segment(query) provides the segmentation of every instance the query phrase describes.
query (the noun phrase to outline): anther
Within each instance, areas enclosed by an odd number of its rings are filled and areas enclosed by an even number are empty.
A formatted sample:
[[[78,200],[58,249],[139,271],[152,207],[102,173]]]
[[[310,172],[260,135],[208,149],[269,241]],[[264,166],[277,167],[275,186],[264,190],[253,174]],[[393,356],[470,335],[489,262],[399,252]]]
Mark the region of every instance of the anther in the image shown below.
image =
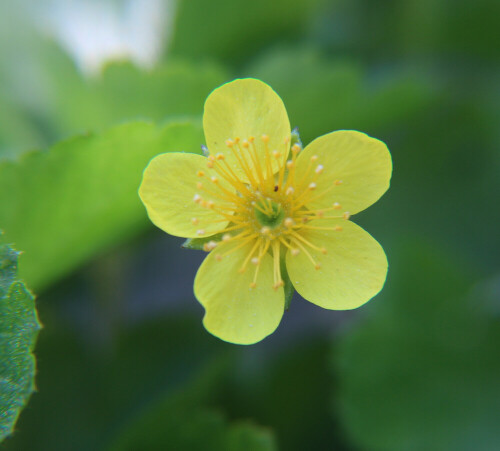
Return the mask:
[[[333,183],[336,185],[337,185],[337,186],[342,184],[343,182],[341,180],[337,180]]]
[[[222,256],[221,254],[217,254],[216,256],[215,254],[215,258],[217,261],[221,261],[222,260]]]
[[[324,168],[324,166],[320,164],[320,165],[317,166],[315,170],[315,171],[317,174],[321,174],[323,172]]]
[[[259,259],[258,257],[254,257],[251,259],[251,263],[255,265],[258,265],[259,263]]]
[[[250,136],[248,139],[249,142],[252,143],[254,142],[255,138],[254,136]]]
[[[230,140],[232,139],[227,139],[225,143],[227,147],[232,147],[234,145],[234,141]]]
[[[205,234],[206,233],[204,229],[200,229],[195,233],[200,236]]]
[[[287,169],[291,170],[295,165],[293,161],[292,160],[288,160],[286,164]]]
[[[270,235],[271,231],[270,227],[266,226],[265,226],[261,228],[260,233],[263,235]]]
[[[276,290],[281,287],[284,286],[284,282],[282,281],[281,281],[277,282],[277,283],[273,285],[273,289]]]
[[[206,207],[212,209],[214,208],[215,204],[214,202],[210,200],[211,201],[207,201],[206,203]]]
[[[301,251],[297,248],[293,248],[292,250],[291,248],[291,252],[292,256],[297,256],[300,252]]]
[[[193,225],[197,225],[199,223],[199,219],[197,218],[192,218],[191,221]]]
[[[248,148],[249,147],[249,143],[248,140],[243,140],[242,145],[244,148]]]
[[[342,208],[341,204],[337,202],[334,202],[336,203],[332,203],[334,204],[332,205],[334,209],[338,210]]]
[[[204,171],[201,171],[201,170],[197,172],[197,176],[199,177],[203,177],[205,175]]]
[[[235,137],[234,140],[235,143],[238,144],[240,140],[240,138],[239,137]]]
[[[276,150],[273,150],[272,153],[273,157],[277,159],[280,157],[280,153]]]
[[[202,200],[201,196],[199,194],[195,194],[193,198],[193,201],[196,203],[200,203]]]
[[[324,212],[320,210],[318,210],[316,214],[318,218],[323,218],[324,216]]]
[[[227,233],[222,236],[222,241],[226,242],[230,240],[232,238],[231,235],[232,234]]]
[[[215,166],[214,165],[213,161],[208,161],[207,163],[207,167],[210,169],[211,169]]]
[[[284,221],[284,223],[285,227],[289,228],[293,227],[294,223],[295,223],[293,219],[291,218],[286,218]]]
[[[212,182],[216,184],[217,182],[218,184],[218,178],[216,176],[212,176],[211,179]]]
[[[343,217],[345,220],[349,220],[350,216],[351,216],[349,212],[344,212]]]
[[[217,154],[216,155],[216,160],[224,160],[225,158],[224,154],[220,153],[219,153]]]
[[[286,191],[286,195],[290,195],[294,193],[294,188],[292,187],[288,187]]]
[[[198,188],[196,189],[201,189],[203,188],[203,184],[201,182],[197,182],[196,187]]]
[[[312,190],[316,189],[317,186],[316,183],[313,182],[309,184],[308,189]]]
[[[256,289],[257,284],[254,282],[253,282],[249,284],[250,288],[254,289],[255,287]]]
[[[320,251],[322,254],[326,255],[327,253],[327,249],[325,248],[321,248]]]
[[[317,155],[313,155],[312,157],[311,155],[311,162],[316,162],[318,160],[318,156]]]
[[[261,140],[265,143],[269,142],[269,136],[265,134],[261,136]]]
[[[297,144],[294,144],[291,149],[293,153],[297,154],[298,153],[301,151],[301,146]]]
[[[337,226],[334,227],[334,230],[337,231],[342,231],[343,229],[342,227],[337,225]]]
[[[211,251],[212,250],[217,246],[217,242],[213,241],[209,241],[203,245],[203,250],[207,252]]]
[[[315,269],[318,270],[322,267],[321,266],[318,262],[316,265],[315,263]]]

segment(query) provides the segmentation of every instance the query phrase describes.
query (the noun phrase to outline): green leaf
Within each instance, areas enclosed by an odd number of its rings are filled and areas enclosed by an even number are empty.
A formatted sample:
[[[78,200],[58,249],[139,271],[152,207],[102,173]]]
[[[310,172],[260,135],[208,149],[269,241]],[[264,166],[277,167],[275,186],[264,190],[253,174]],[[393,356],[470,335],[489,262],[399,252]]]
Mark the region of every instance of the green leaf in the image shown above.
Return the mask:
[[[15,424],[20,413],[34,390],[35,359],[32,353],[40,327],[37,317],[33,296],[17,278],[17,261],[18,253],[5,245],[0,245],[0,252],[0,392],[0,441],[12,433]]]
[[[69,55],[51,40],[32,31],[29,41],[11,38],[4,53],[0,52],[0,154],[13,154],[28,150],[46,147],[61,139],[90,130],[96,132],[126,121],[145,119],[159,121],[168,118],[182,118],[201,114],[204,101],[211,90],[227,80],[227,72],[217,64],[199,61],[193,62],[171,58],[164,64],[160,63],[147,70],[142,69],[127,61],[108,63],[100,73],[93,76],[84,76]],[[19,67],[19,54],[23,54],[22,67]]]
[[[21,275],[32,286],[40,290],[104,249],[126,239],[150,226],[143,206],[137,194],[143,171],[151,158],[160,153],[172,151],[198,151],[203,138],[200,124],[186,121],[181,123],[170,123],[162,127],[146,122],[129,123],[114,127],[102,133],[79,136],[56,145],[47,152],[35,152],[23,156],[19,162],[0,162],[0,226],[6,231],[6,238],[24,251]]]
[[[391,268],[386,287],[379,298],[367,305],[365,314],[369,317],[341,341],[335,361],[340,383],[338,407],[346,430],[354,442],[356,449],[393,451],[429,449],[458,451],[500,449],[497,420],[500,416],[500,397],[498,347],[500,336],[500,324],[496,313],[472,287],[471,271],[460,268],[451,258],[439,254],[434,247],[423,243],[409,243],[402,246],[400,255],[390,256]]]

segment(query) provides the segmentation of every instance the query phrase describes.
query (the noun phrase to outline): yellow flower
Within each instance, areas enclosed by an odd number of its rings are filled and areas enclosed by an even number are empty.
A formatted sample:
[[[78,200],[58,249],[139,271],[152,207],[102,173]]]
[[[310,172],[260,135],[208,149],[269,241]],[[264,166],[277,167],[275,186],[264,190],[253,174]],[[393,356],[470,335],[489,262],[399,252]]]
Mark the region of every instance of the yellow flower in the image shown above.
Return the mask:
[[[140,190],[140,196],[153,223],[169,234],[186,238],[219,237],[206,240],[205,249],[210,252],[197,272],[194,285],[195,295],[206,310],[203,322],[209,332],[225,341],[241,344],[250,344],[260,341],[276,329],[284,312],[284,268],[297,292],[310,302],[327,309],[341,310],[357,308],[379,293],[386,279],[387,259],[381,246],[364,230],[349,220],[352,215],[363,210],[379,199],[388,188],[392,170],[390,153],[383,142],[356,131],[336,131],[318,138],[302,149],[300,143],[293,144],[289,120],[282,100],[267,84],[255,79],[239,79],[226,84],[213,91],[206,100],[203,121],[209,157],[186,153],[169,153],[156,156],[145,170]]]

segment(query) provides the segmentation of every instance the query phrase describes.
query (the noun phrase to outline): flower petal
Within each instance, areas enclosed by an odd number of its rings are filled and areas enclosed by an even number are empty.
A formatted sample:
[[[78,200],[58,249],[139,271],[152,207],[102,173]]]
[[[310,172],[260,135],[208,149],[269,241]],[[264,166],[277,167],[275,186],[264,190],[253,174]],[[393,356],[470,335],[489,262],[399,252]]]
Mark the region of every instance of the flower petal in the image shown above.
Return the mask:
[[[228,222],[214,210],[203,207],[199,204],[194,202],[194,195],[199,194],[204,200],[216,202],[221,200],[197,188],[197,183],[202,183],[204,187],[208,185],[213,192],[218,191],[217,187],[213,186],[209,178],[216,173],[206,167],[207,159],[199,155],[187,153],[165,153],[153,158],[145,170],[139,192],[140,197],[146,208],[151,221],[157,226],[169,234],[187,238],[209,236],[221,231],[227,226]],[[235,192],[224,180],[218,182],[226,189]],[[199,170],[206,174],[203,178],[198,176]]]
[[[239,271],[252,249],[252,243],[235,250],[226,255],[223,254],[239,246],[236,239],[235,242],[222,243],[207,256],[199,269],[195,279],[194,288],[195,295],[206,311],[203,322],[206,329],[212,334],[223,340],[238,344],[253,344],[263,339],[274,331],[280,323],[284,310],[284,294],[283,287],[273,290],[273,262],[271,256],[267,254],[262,257],[255,288],[250,288],[250,284],[254,279],[255,266],[250,263],[243,274]],[[218,261],[216,255],[223,255],[222,260]]]
[[[340,204],[343,211],[347,211],[353,214],[366,209],[383,195],[389,186],[392,170],[391,155],[384,143],[361,132],[340,130],[317,138],[302,151],[297,160],[296,180],[300,181],[306,175],[302,183],[304,185],[314,182],[317,187],[306,206],[312,209],[319,209],[331,207],[336,202]],[[311,156],[318,156],[317,161],[314,165],[322,165],[322,173],[317,174],[312,167],[307,174]]]
[[[326,255],[316,251],[311,252],[312,257],[322,266],[316,270],[303,250],[297,256],[288,251],[286,258],[287,269],[292,283],[299,294],[309,301],[326,309],[345,310],[357,308],[375,296],[383,287],[386,277],[388,264],[385,253],[380,245],[373,237],[360,227],[350,221],[318,219],[310,222],[307,226],[333,228],[340,225],[341,231],[303,228],[298,232],[303,238],[315,246],[326,249]]]
[[[262,135],[266,135],[270,138],[267,145],[270,152],[277,150],[280,154],[281,163],[286,161],[290,145],[291,131],[289,121],[285,107],[281,99],[271,87],[259,80],[249,78],[235,80],[221,86],[213,91],[206,100],[204,108],[203,124],[207,147],[211,154],[223,153],[237,175],[246,183],[250,180],[243,170],[234,152],[242,152],[249,163],[249,167],[254,168],[248,153],[253,148],[247,149],[238,144],[231,149],[226,145],[226,141],[238,138],[242,141],[247,140],[251,137],[255,137],[255,148],[259,161],[264,161],[265,151],[265,146],[261,139]],[[279,168],[279,162],[272,157],[272,167],[274,174]]]

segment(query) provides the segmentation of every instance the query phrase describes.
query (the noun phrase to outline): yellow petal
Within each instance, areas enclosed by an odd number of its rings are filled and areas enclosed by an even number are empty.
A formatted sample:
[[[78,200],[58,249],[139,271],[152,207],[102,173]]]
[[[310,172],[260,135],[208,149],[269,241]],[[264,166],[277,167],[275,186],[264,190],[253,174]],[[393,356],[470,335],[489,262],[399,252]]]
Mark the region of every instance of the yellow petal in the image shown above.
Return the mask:
[[[146,208],[151,221],[157,226],[169,234],[187,238],[210,236],[223,230],[229,222],[218,214],[216,210],[202,207],[199,203],[195,203],[194,198],[197,193],[204,200],[216,203],[221,200],[207,193],[203,190],[207,187],[214,192],[223,192],[211,183],[210,177],[217,175],[206,166],[207,159],[199,155],[186,153],[166,153],[153,158],[145,170],[139,192],[140,197]],[[229,185],[222,180],[218,182],[228,190],[234,191]],[[197,188],[197,183],[203,184],[203,189]],[[203,178],[198,175],[199,171],[204,172]]]
[[[354,214],[367,208],[381,197],[389,187],[392,170],[391,155],[384,143],[361,132],[341,130],[317,138],[302,151],[297,160],[297,170],[296,181],[303,181],[302,185],[306,186],[313,181],[317,186],[310,201],[306,202],[307,207],[313,209],[319,209],[331,207],[333,203],[339,203],[342,210]],[[314,171],[318,165],[322,165],[322,172],[318,174]],[[310,163],[312,155],[318,157],[314,163]]]
[[[316,262],[320,264],[320,268],[316,269],[303,250],[297,255],[288,252],[286,258],[287,269],[291,280],[296,290],[307,300],[326,309],[345,310],[357,308],[369,300],[381,290],[386,278],[388,263],[383,249],[375,239],[360,227],[350,221],[318,219],[307,224],[312,227],[323,227],[332,228],[340,226],[343,230],[318,230],[304,228],[298,231],[302,237],[315,246],[326,249],[326,255],[306,247]]]
[[[238,344],[251,344],[256,343],[275,331],[282,317],[284,309],[284,294],[283,287],[273,290],[273,262],[271,256],[267,254],[262,257],[255,289],[249,287],[253,280],[256,266],[249,262],[244,274],[239,271],[252,248],[252,242],[224,256],[226,252],[238,247],[239,243],[236,239],[235,242],[222,243],[207,256],[199,269],[195,279],[194,288],[195,295],[206,311],[203,322],[206,329],[212,334],[223,340]],[[223,255],[222,260],[218,261],[216,255]]]
[[[255,137],[255,147],[258,159],[263,163],[265,154],[265,145],[261,139],[262,135],[266,135],[270,138],[267,145],[270,153],[277,149],[281,163],[285,161],[290,147],[291,130],[289,121],[285,107],[281,99],[271,87],[259,80],[249,78],[235,80],[225,84],[213,91],[206,100],[204,108],[203,124],[207,147],[211,154],[223,153],[233,169],[242,181],[249,182],[249,177],[242,169],[240,163],[236,157],[234,152],[241,152],[248,162],[250,168],[255,168],[248,153],[252,148],[247,149],[242,146],[243,141]],[[234,146],[232,151],[226,144],[226,140],[233,140],[240,137],[240,144]],[[276,158],[272,158],[272,169],[275,174],[279,168],[279,163]]]

